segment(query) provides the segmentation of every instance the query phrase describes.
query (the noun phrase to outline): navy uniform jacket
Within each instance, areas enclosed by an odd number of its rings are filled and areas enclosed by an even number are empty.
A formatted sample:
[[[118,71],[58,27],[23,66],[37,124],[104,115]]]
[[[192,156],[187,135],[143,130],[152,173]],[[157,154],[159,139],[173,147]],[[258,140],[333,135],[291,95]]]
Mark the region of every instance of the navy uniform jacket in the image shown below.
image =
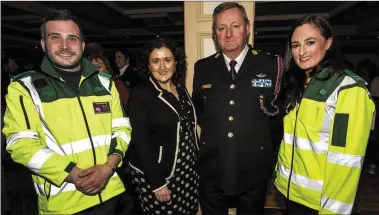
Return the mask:
[[[238,72],[237,78],[233,81],[229,77],[229,73],[222,54],[218,53],[196,62],[195,69],[192,95],[201,129],[200,144],[200,149],[198,157],[198,168],[201,180],[208,181],[231,195],[239,194],[263,183],[270,177],[272,171],[270,158],[272,154],[272,118],[264,113],[261,108],[260,99],[262,98],[264,104],[270,112],[274,112],[269,103],[273,100],[278,68],[277,58],[255,50],[249,44],[249,50]]]

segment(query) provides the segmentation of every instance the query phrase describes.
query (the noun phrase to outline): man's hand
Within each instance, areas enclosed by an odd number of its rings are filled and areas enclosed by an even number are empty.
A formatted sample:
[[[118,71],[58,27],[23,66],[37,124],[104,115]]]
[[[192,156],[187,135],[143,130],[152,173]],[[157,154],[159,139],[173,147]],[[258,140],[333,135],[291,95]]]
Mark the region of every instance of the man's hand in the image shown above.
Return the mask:
[[[79,175],[80,178],[86,179],[85,181],[81,182],[78,186],[79,190],[81,190],[84,194],[89,195],[94,195],[98,193],[105,187],[109,180],[112,175],[112,168],[107,164],[102,164],[100,165],[96,165],[89,168],[80,172]]]
[[[155,195],[158,200],[158,201],[163,202],[171,201],[170,200],[170,193],[168,189],[167,184],[166,186],[159,190],[155,192]]]
[[[78,190],[82,192],[84,191],[80,189],[80,184],[86,180],[88,178],[86,177],[79,177],[79,173],[83,170],[77,167],[74,167],[70,173],[67,177],[65,181],[69,183],[71,183],[75,184],[77,190]]]

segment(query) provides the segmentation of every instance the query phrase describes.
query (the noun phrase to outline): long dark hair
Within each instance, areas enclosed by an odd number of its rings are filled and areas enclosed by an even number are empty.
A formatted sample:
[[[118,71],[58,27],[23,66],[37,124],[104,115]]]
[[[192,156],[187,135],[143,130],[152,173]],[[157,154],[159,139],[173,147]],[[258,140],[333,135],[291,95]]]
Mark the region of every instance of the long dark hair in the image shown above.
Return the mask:
[[[186,73],[187,71],[187,63],[185,54],[183,49],[179,47],[177,43],[173,40],[165,38],[161,38],[157,39],[154,39],[149,41],[145,44],[144,49],[142,53],[142,68],[143,76],[146,80],[150,75],[150,71],[148,67],[149,65],[149,57],[151,53],[154,49],[159,49],[163,47],[165,47],[171,51],[175,59],[176,63],[175,72],[172,78],[173,81],[180,84],[184,87]]]
[[[316,78],[321,79],[325,80],[335,74],[342,75],[345,67],[344,59],[339,47],[337,39],[329,22],[320,16],[308,15],[302,18],[301,18],[294,23],[288,36],[284,57],[284,69],[283,80],[282,97],[283,101],[282,110],[286,113],[295,108],[296,104],[300,102],[304,89],[305,80],[307,79],[305,72],[297,66],[292,55],[292,48],[291,39],[296,28],[305,24],[310,24],[319,30],[321,34],[326,40],[332,37],[332,44],[321,61],[310,73],[311,77],[315,78],[315,74],[327,67],[328,71],[325,76]]]

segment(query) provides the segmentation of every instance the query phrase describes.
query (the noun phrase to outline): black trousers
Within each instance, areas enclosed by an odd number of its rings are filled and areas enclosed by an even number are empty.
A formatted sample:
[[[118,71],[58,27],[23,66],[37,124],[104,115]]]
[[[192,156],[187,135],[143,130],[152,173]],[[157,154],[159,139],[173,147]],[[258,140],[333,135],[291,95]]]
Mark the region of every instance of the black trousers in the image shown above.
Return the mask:
[[[278,191],[277,190],[277,195],[281,195],[285,200],[286,204],[286,209],[283,213],[283,215],[318,215],[318,211],[300,204],[287,199],[285,196]]]
[[[376,130],[371,131],[367,147],[366,152],[366,159],[368,160],[368,164],[374,164],[378,166],[379,166],[379,155],[378,157],[379,151],[379,136],[378,131],[379,129],[374,129]],[[375,122],[379,124],[379,121]],[[378,112],[377,114],[379,114]]]
[[[116,204],[118,203],[119,197],[120,196],[117,196],[113,198],[108,200],[109,201],[103,202],[104,203],[92,207],[74,214],[77,215],[114,215],[115,213]]]
[[[202,214],[219,214],[228,215],[228,208],[236,208],[238,215],[243,214],[263,214],[267,187],[267,182],[263,183],[256,187],[241,194],[237,195],[226,195],[224,191],[216,187],[212,184],[208,182],[200,182],[200,203]]]

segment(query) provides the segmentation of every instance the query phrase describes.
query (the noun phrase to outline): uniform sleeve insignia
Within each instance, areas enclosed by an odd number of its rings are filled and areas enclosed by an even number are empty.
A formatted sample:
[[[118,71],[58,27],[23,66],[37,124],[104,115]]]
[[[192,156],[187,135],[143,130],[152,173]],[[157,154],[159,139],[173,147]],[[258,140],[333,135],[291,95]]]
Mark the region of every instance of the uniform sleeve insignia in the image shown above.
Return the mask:
[[[266,77],[266,74],[261,73],[257,75],[257,77],[262,78]]]
[[[212,86],[212,84],[203,84],[205,85],[201,85],[201,89],[210,89]]]

